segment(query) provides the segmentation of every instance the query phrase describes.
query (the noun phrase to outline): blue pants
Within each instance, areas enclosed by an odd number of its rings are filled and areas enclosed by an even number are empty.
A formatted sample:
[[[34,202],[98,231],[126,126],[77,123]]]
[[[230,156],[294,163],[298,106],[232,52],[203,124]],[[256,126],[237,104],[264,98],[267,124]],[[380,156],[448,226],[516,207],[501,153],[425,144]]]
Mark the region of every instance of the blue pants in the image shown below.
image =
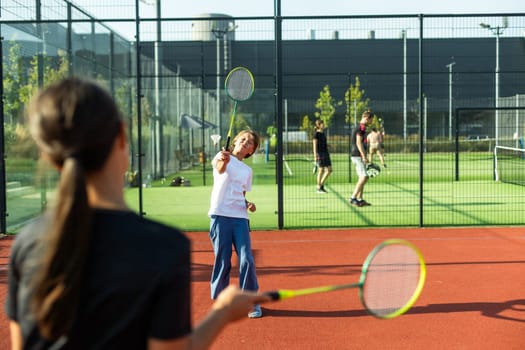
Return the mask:
[[[257,291],[259,287],[256,274],[256,269],[254,259],[252,254],[249,225],[248,219],[226,217],[222,216],[212,215],[211,219],[209,235],[213,246],[215,258],[211,279],[211,298],[216,299],[220,292],[228,286],[230,282],[231,261],[233,245],[239,260],[239,265],[240,271],[239,280],[240,288],[244,290]]]

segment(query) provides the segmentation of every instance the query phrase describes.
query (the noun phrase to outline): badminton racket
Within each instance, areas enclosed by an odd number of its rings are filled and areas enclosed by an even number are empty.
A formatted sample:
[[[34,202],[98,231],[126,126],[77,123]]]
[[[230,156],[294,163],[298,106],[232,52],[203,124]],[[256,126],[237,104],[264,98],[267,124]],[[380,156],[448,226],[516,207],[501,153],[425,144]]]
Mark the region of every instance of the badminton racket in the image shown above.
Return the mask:
[[[423,256],[417,247],[408,241],[397,239],[391,239],[383,242],[376,246],[369,254],[363,264],[359,282],[347,284],[325,286],[294,290],[277,290],[266,293],[274,300],[281,300],[294,297],[352,288],[359,288],[359,297],[367,312],[378,318],[389,319],[399,316],[409,310],[416,301],[421,293],[425,282],[426,272],[426,267]]]
[[[237,107],[237,103],[248,100],[252,95],[254,91],[254,79],[252,74],[246,67],[236,67],[229,72],[225,80],[225,89],[228,96],[234,101],[233,108],[230,118],[229,128],[226,143],[224,148],[228,151],[231,138]]]
[[[319,166],[318,162],[313,162],[312,174],[316,175],[315,174],[317,173]]]
[[[378,165],[373,163],[369,163],[366,167],[366,172],[369,177],[375,177],[379,175],[381,171],[381,169]]]

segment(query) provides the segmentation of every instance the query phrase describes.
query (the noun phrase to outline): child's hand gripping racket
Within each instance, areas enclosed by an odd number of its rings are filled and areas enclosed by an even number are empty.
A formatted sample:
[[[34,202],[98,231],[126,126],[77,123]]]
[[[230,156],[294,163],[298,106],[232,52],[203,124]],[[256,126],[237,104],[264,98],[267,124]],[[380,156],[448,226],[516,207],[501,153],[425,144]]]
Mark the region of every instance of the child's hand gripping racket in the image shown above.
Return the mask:
[[[225,80],[225,89],[227,94],[234,102],[233,110],[230,119],[229,129],[226,142],[224,149],[228,151],[232,133],[238,101],[246,101],[251,97],[254,91],[254,78],[250,71],[244,67],[236,67],[229,72]]]
[[[319,156],[314,154],[314,159],[312,173],[313,174],[315,175],[317,173],[319,166]]]
[[[359,288],[359,297],[364,307],[371,315],[383,319],[388,319],[396,317],[408,311],[420,295],[424,285],[426,274],[426,266],[421,252],[412,244],[403,240],[393,239],[382,242],[371,251],[364,262],[359,282],[349,284],[325,286],[295,290],[278,290],[267,293],[274,300],[281,300],[299,296],[351,288]]]
[[[319,165],[318,161],[314,161],[313,163],[312,174],[316,175],[315,174],[317,173],[319,166]]]

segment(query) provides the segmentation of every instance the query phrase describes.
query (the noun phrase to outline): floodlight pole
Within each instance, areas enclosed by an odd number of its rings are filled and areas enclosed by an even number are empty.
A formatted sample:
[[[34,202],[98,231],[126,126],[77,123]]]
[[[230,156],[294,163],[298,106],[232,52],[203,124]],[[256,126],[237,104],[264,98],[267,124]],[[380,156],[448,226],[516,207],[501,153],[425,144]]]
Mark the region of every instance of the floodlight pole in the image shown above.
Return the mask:
[[[0,185],[4,187],[0,191],[0,234],[7,234],[7,214],[6,175],[6,163],[4,131],[4,123],[5,119],[4,110],[4,94],[3,79],[0,83],[0,132],[2,136],[0,140]],[[1,27],[0,29],[0,57],[3,57],[3,39],[1,33]],[[3,65],[0,65],[0,76],[3,76]]]
[[[219,132],[219,134],[223,134],[221,132],[222,129],[221,116],[220,106],[221,108],[220,101],[220,39],[219,34],[212,30],[212,31],[216,38],[216,106],[217,120],[217,124]]]
[[[406,30],[402,30],[401,34],[403,41],[403,138],[405,145],[407,140],[407,107],[407,34]]]
[[[449,74],[449,140],[453,139],[452,138],[452,87],[453,83],[452,74],[452,68],[456,63],[457,62],[452,62],[446,65],[447,68],[448,66]]]
[[[161,130],[162,128],[161,123],[160,100],[161,82],[160,78],[161,72],[160,66],[161,66],[161,27],[161,0],[155,0],[156,8],[156,39],[154,43],[154,75],[155,73],[154,88],[155,110],[154,116],[150,122],[151,124],[150,130],[151,132],[151,171],[154,178],[164,177],[163,170],[161,152]]]
[[[497,27],[497,30],[495,31],[496,39],[496,54],[495,61],[496,59],[495,74],[495,107],[498,108],[499,106],[499,99],[500,95],[499,90],[500,85],[499,80],[500,69],[499,60],[499,38],[503,31],[500,31],[500,27]],[[500,110],[496,109],[495,114],[495,145],[498,146],[499,142],[499,111]]]
[[[426,152],[427,138],[427,130],[428,110],[428,100],[426,95],[424,95],[423,98],[423,129],[422,133],[423,139],[423,146],[424,144],[423,152],[427,153]]]
[[[222,29],[215,26],[211,31],[215,37],[216,41],[216,101],[217,119],[217,123],[219,134],[221,134],[222,127],[221,116],[221,104],[220,100],[221,84],[220,85],[221,79],[220,80],[221,72],[220,49],[220,42],[222,38],[223,40],[224,50],[227,44],[226,38],[228,33],[233,31],[237,28],[230,22],[227,27],[228,28]],[[224,67],[226,67],[226,54],[224,60]]]
[[[163,163],[161,152],[162,149],[161,144],[162,125],[161,124],[160,101],[161,82],[160,78],[161,70],[161,51],[160,44],[162,40],[161,35],[161,0],[153,0],[152,2],[145,0],[141,0],[139,1],[147,5],[156,5],[156,39],[154,43],[154,73],[155,77],[154,82],[154,89],[155,111],[153,118],[150,121],[151,145],[150,149],[151,155],[151,171],[153,175],[153,178],[159,178],[164,176]]]
[[[519,145],[519,138],[520,140],[519,133],[519,109],[516,109],[515,116],[515,147],[517,148],[521,147]],[[519,108],[520,105],[519,94],[516,94],[515,99],[515,104],[516,108]]]
[[[162,142],[162,126],[160,102],[160,92],[162,88],[161,75],[161,62],[162,58],[161,45],[162,39],[161,18],[161,0],[156,0],[156,32],[157,37],[155,43],[154,53],[155,57],[155,116],[154,127],[155,125],[154,135],[156,135],[155,142],[155,162],[156,168],[154,168],[154,174],[158,177],[164,177],[164,172],[161,142]]]
[[[140,40],[140,15],[139,0],[135,0],[135,33],[136,75],[136,93],[137,129],[137,133],[138,137],[137,142],[137,155],[138,179],[138,201],[139,206],[138,211],[140,216],[144,216],[146,214],[143,210],[143,188],[142,190],[143,172],[142,163],[144,155],[142,152],[142,111],[141,113],[142,105],[142,97],[141,74],[141,63]]]
[[[479,23],[481,27],[489,30],[496,36],[495,71],[495,117],[495,145],[498,146],[499,142],[499,134],[498,130],[499,126],[499,109],[498,111],[499,103],[499,98],[500,94],[499,90],[500,86],[499,81],[500,66],[499,61],[499,44],[500,40],[499,39],[503,32],[507,27],[506,19],[504,17],[504,25],[500,26],[492,27],[491,25],[483,23]]]

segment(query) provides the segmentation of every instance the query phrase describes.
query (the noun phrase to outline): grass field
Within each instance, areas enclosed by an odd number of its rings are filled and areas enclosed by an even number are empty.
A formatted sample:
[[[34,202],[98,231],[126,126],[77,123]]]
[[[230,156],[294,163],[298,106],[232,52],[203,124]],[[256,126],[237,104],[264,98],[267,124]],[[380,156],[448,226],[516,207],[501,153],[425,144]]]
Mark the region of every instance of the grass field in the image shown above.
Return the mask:
[[[283,174],[283,215],[285,228],[369,227],[424,226],[515,225],[525,225],[525,218],[522,214],[525,209],[525,187],[493,181],[493,159],[489,152],[460,153],[458,168],[453,153],[428,153],[423,156],[423,178],[421,182],[418,154],[411,153],[387,154],[387,166],[378,177],[371,178],[365,189],[365,199],[372,203],[372,207],[356,208],[347,203],[356,181],[354,169],[347,154],[332,154],[333,172],[327,183],[328,195],[317,194],[315,190],[315,177],[312,173],[312,161],[303,154],[287,155]],[[207,214],[213,180],[211,167],[207,165],[205,172],[201,165],[169,176],[163,181],[159,180],[153,182],[151,187],[143,188],[143,209],[147,217],[187,230],[207,231],[209,222]],[[258,154],[245,161],[254,171],[253,190],[246,197],[257,204],[257,212],[250,215],[252,229],[278,229],[277,183],[275,169],[276,163],[272,156],[267,163],[263,154]],[[43,198],[39,188],[19,196],[8,196],[8,232],[14,232],[26,221],[40,212]],[[138,188],[128,188],[125,192],[127,201],[133,209],[138,210]],[[191,182],[191,186],[170,187],[169,183],[175,176],[182,176]],[[52,189],[46,194],[49,202],[52,197]]]
[[[357,208],[349,205],[347,201],[355,185],[355,175],[346,155],[332,155],[334,171],[327,184],[328,194],[324,195],[315,193],[315,177],[312,173],[312,162],[303,155],[291,155],[286,158],[291,174],[284,168],[283,212],[285,228],[367,227],[418,226],[422,220],[424,226],[517,225],[525,224],[521,214],[525,206],[525,188],[492,180],[492,157],[486,153],[466,153],[460,155],[459,170],[459,181],[456,181],[456,162],[453,154],[433,153],[425,156],[423,166],[424,177],[422,189],[419,178],[418,154],[388,154],[387,166],[378,177],[370,179],[365,191],[365,198],[374,205],[364,208]],[[206,186],[203,186],[202,168],[198,167],[175,175],[191,180],[191,187],[170,187],[165,183],[155,182],[152,187],[143,189],[144,209],[148,217],[188,230],[208,230],[207,212],[212,181],[211,169],[206,169]],[[277,229],[277,189],[275,171],[275,161],[271,159],[267,164],[261,154],[246,162],[254,169],[254,190],[246,196],[257,204],[258,212],[250,214],[252,229]],[[136,208],[137,189],[129,189],[126,194],[129,202]]]

